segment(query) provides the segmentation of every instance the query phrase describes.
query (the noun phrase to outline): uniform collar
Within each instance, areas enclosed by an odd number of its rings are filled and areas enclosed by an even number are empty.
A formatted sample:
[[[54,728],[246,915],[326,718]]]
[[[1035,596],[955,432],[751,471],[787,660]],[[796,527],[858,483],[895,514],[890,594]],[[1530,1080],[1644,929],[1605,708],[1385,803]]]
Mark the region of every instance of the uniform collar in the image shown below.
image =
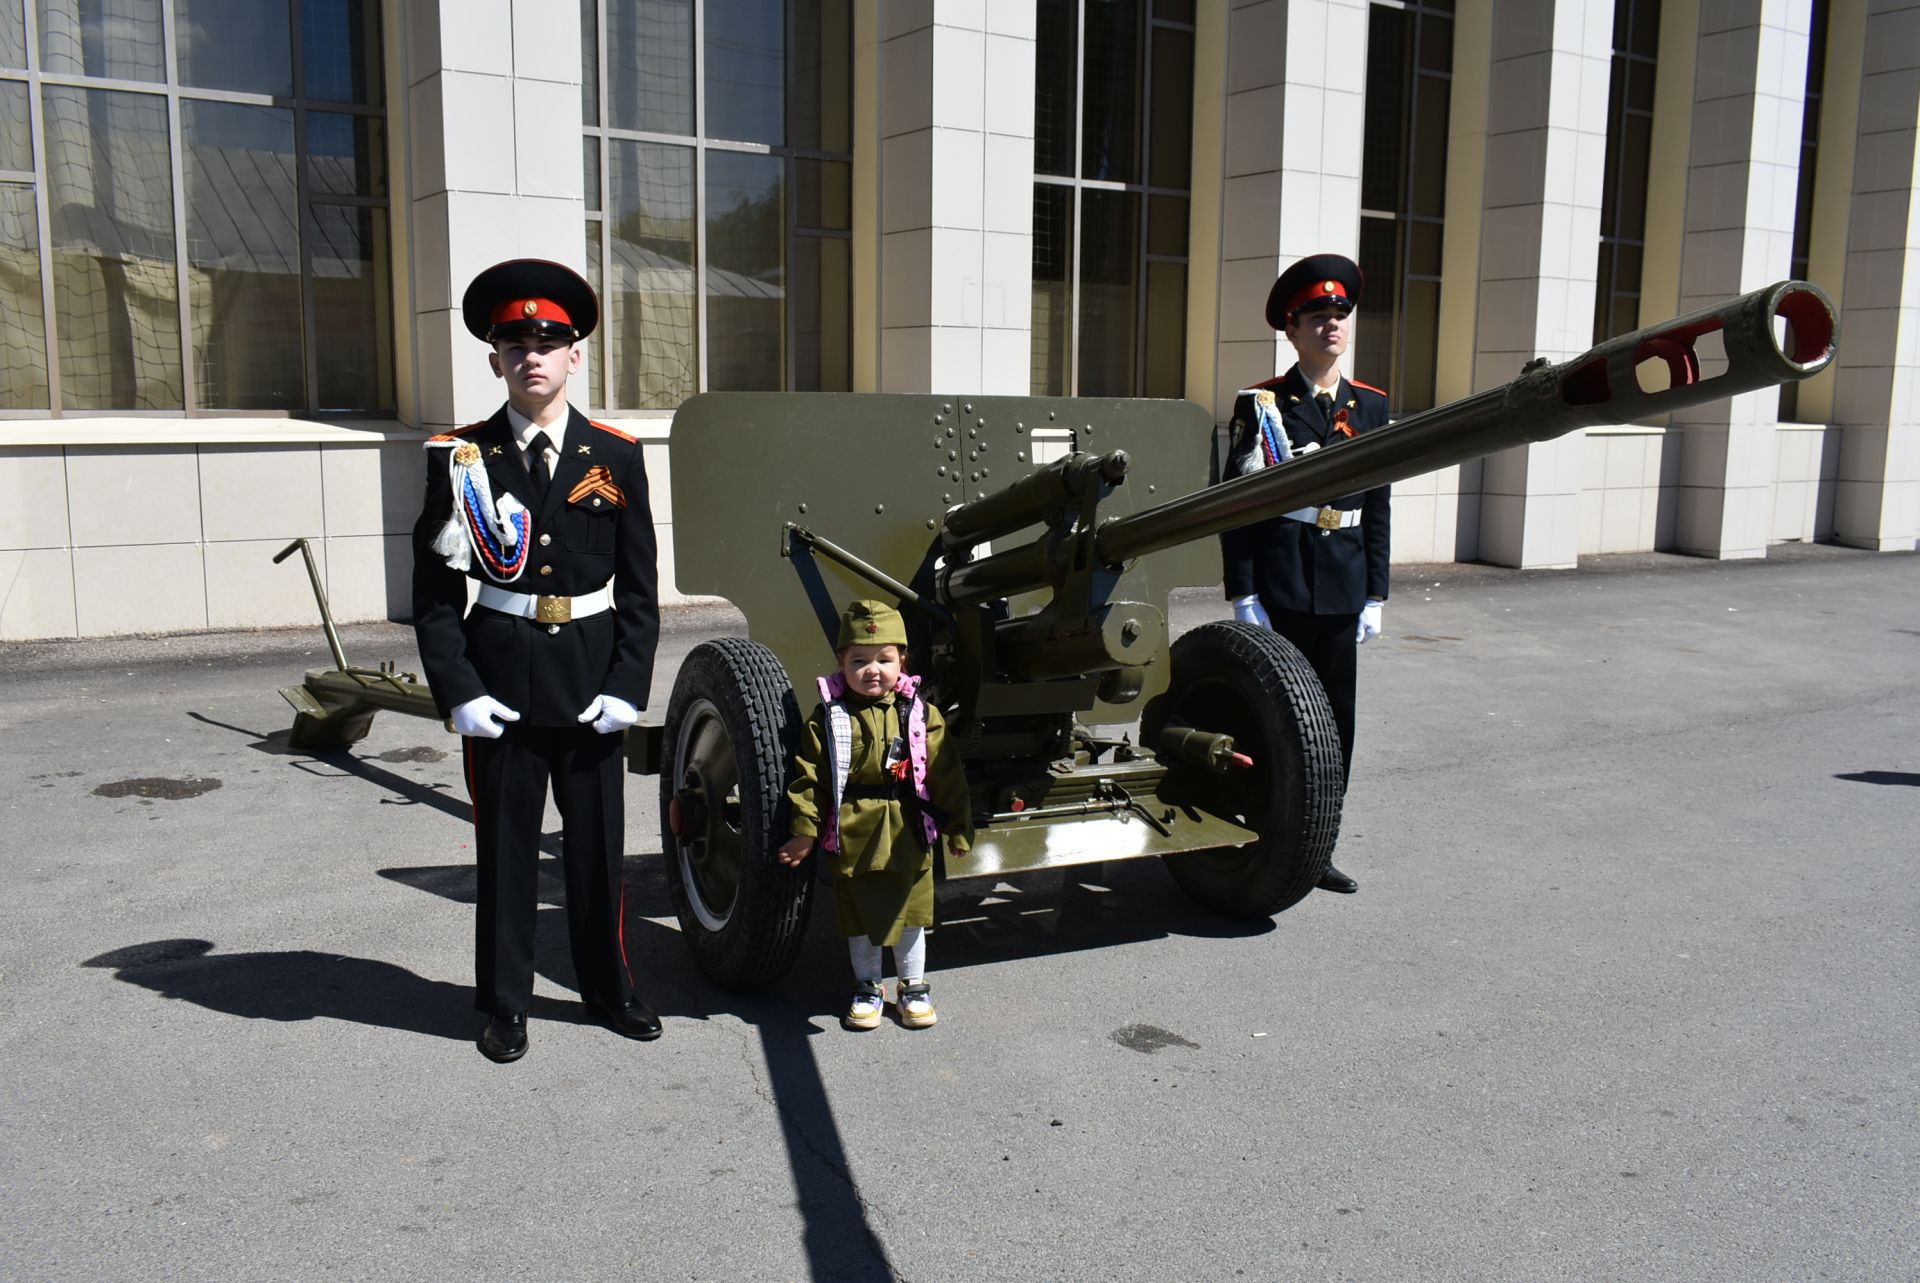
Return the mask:
[[[516,443],[523,452],[530,448],[532,438],[537,432],[546,431],[554,448],[563,454],[566,430],[571,417],[570,407],[551,428],[541,428],[508,403],[505,408],[510,431]]]

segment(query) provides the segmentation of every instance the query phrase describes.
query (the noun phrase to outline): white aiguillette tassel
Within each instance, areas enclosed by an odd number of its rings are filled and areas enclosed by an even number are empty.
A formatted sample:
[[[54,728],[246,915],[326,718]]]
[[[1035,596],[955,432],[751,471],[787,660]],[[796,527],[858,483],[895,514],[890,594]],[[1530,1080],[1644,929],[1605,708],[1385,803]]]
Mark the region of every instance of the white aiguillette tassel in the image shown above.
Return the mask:
[[[495,529],[504,546],[510,549],[517,546],[519,535],[513,519],[528,510],[515,498],[510,494],[500,496],[495,505],[499,518],[499,524]]]
[[[457,514],[446,522],[436,536],[431,546],[432,550],[443,557],[447,566],[457,571],[465,572],[471,565],[468,536],[463,522]]]

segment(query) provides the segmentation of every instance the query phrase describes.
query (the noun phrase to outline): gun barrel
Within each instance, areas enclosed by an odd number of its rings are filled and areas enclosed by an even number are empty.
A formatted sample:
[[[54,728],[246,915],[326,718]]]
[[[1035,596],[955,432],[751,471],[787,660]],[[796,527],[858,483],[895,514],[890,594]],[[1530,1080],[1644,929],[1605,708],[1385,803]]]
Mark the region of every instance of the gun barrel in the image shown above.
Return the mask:
[[[1097,553],[1103,562],[1116,565],[1156,551],[1532,441],[1547,441],[1580,427],[1640,420],[1732,395],[1815,375],[1832,363],[1837,347],[1837,324],[1831,302],[1816,285],[1786,280],[1717,306],[1609,340],[1571,361],[1527,370],[1511,383],[1404,419],[1330,447],[1106,523],[1097,531]],[[1724,368],[1704,371],[1697,341],[1717,331],[1725,350]]]

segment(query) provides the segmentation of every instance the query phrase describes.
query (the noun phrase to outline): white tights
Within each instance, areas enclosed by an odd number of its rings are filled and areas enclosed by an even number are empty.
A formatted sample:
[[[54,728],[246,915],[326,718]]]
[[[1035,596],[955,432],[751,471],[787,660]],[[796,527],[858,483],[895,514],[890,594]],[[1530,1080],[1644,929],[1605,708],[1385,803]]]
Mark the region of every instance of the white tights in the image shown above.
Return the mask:
[[[894,955],[899,978],[903,984],[920,983],[925,975],[926,930],[921,927],[904,927],[894,948]],[[871,943],[866,935],[848,937],[850,958],[857,981],[878,984],[884,976],[882,946]]]

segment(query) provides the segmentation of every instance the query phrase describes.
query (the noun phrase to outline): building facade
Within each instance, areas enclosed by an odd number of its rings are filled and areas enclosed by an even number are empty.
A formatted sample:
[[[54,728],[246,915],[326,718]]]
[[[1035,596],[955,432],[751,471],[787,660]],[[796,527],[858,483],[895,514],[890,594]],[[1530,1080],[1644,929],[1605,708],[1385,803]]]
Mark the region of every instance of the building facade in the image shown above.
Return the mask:
[[[463,286],[484,265],[523,254],[571,263],[602,291],[603,316],[575,402],[650,444],[665,588],[672,597],[673,522],[664,448],[672,410],[695,391],[743,389],[1187,397],[1226,417],[1237,389],[1286,368],[1292,354],[1261,316],[1276,271],[1308,252],[1347,252],[1369,278],[1347,372],[1384,388],[1402,415],[1508,381],[1532,355],[1564,359],[1611,335],[1796,275],[1820,283],[1842,311],[1837,368],[1806,384],[1506,452],[1396,486],[1395,558],[1566,568],[1588,553],[1657,549],[1732,559],[1804,539],[1912,550],[1920,510],[1920,0],[342,0],[0,0],[0,640],[309,623],[307,578],[272,554],[310,538],[339,619],[404,618],[425,435],[490,414],[502,392],[457,314]]]

